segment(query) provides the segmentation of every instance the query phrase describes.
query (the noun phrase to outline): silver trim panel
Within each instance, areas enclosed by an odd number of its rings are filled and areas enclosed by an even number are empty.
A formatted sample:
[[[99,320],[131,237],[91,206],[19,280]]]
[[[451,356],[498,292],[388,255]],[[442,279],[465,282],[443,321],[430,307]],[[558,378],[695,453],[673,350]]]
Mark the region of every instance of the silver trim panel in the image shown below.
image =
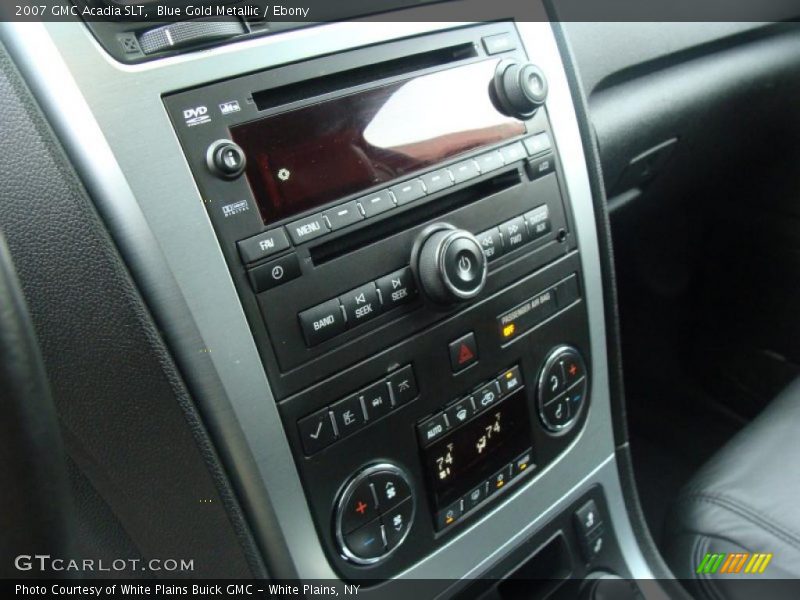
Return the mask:
[[[349,23],[324,25],[134,66],[117,64],[106,55],[83,26],[73,23],[2,23],[1,35],[77,167],[159,322],[213,434],[274,576],[335,579],[317,536],[266,375],[206,211],[161,100],[163,94],[244,73],[355,47],[465,25],[461,23]],[[632,572],[638,579],[651,576],[632,535],[614,461],[599,253],[589,181],[575,114],[554,36],[548,23],[518,23],[519,32],[530,57],[548,76],[550,92],[546,103],[573,207],[584,275],[584,290],[590,325],[593,384],[586,427],[560,459],[529,480],[490,513],[401,575],[410,578],[453,579],[476,577],[590,485],[601,482],[609,499],[614,527]],[[390,582],[375,589],[384,597],[392,590]]]

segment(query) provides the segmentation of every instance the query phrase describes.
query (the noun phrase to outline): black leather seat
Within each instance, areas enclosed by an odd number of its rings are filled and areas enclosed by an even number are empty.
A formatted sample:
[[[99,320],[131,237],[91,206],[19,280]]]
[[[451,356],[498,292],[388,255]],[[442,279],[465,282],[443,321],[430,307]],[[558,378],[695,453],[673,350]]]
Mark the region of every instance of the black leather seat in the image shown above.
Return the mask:
[[[752,597],[753,588],[741,585],[744,572],[729,575],[696,573],[705,553],[772,553],[772,558],[763,574],[748,580],[800,578],[800,378],[786,388],[756,419],[741,431],[705,465],[682,490],[666,522],[667,543],[664,553],[676,577],[688,580],[687,585],[697,598],[729,598]],[[773,598],[779,591],[776,587],[768,597]]]

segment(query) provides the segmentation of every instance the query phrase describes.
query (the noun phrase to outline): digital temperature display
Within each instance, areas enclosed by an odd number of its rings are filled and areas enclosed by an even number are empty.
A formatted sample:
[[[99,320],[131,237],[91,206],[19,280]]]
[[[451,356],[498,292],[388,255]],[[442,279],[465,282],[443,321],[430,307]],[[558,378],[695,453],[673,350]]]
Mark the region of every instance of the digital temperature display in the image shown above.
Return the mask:
[[[424,460],[437,507],[441,508],[456,500],[504,467],[517,456],[530,447],[529,420],[524,393],[520,390],[424,450]]]

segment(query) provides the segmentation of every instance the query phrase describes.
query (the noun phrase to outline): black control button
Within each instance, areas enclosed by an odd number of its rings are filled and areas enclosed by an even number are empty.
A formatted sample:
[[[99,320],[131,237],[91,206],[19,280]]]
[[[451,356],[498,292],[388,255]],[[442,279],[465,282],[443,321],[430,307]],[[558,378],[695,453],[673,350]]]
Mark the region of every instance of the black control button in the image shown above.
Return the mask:
[[[558,359],[565,377],[565,383],[567,387],[571,386],[586,375],[585,371],[585,367],[582,359],[577,352],[570,350],[566,350]]]
[[[288,233],[294,243],[298,245],[320,237],[327,234],[329,230],[321,214],[309,216],[294,222],[287,226]]]
[[[532,240],[536,240],[544,236],[551,231],[551,224],[549,216],[549,207],[546,205],[542,205],[524,215],[529,234]]]
[[[366,411],[368,421],[373,421],[387,414],[391,409],[391,402],[388,385],[385,381],[380,381],[370,386],[356,395],[359,397]]]
[[[375,282],[380,293],[383,304],[384,310],[389,310],[395,307],[411,302],[417,296],[417,291],[412,272],[410,268],[405,268],[380,278]]]
[[[530,179],[535,179],[553,172],[555,168],[555,163],[554,156],[551,154],[538,158],[529,160],[527,164],[527,171]]]
[[[586,392],[586,379],[584,378],[569,388],[565,394],[566,401],[569,403],[571,415],[574,417],[578,414],[584,401]]]
[[[513,50],[516,49],[516,44],[513,37],[508,32],[484,37],[483,36],[482,41],[487,54],[492,55]]]
[[[327,407],[298,421],[298,429],[305,453],[309,456],[319,451],[335,441],[335,434],[330,414]]]
[[[369,283],[346,293],[339,297],[339,301],[344,309],[347,321],[347,327],[352,328],[377,316],[381,311],[381,307],[375,285],[373,283]]]
[[[585,559],[590,562],[600,555],[606,544],[604,527],[600,527],[591,533],[586,539],[582,540],[581,545]]]
[[[386,212],[395,208],[395,205],[393,197],[389,190],[383,190],[357,201],[361,207],[366,218],[370,218],[379,214]]]
[[[348,533],[364,525],[374,519],[378,516],[377,506],[372,488],[368,479],[362,479],[342,502],[341,509],[341,527],[343,533]]]
[[[412,366],[408,365],[390,375],[387,379],[390,388],[393,401],[395,407],[402,405],[415,399],[418,395],[418,390]]]
[[[571,406],[566,396],[561,396],[543,407],[541,411],[543,422],[546,428],[554,432],[565,428],[570,422],[572,417]]]
[[[459,400],[446,409],[445,413],[448,421],[451,427],[456,427],[468,421],[475,411],[473,400],[474,399],[470,396]]]
[[[335,336],[345,331],[346,325],[338,299],[334,299],[302,312],[298,316],[307,346],[314,346]]]
[[[530,469],[533,465],[532,454],[531,450],[529,450],[524,453],[515,459],[512,463],[512,476],[516,476]]]
[[[496,403],[500,396],[500,392],[499,385],[496,381],[492,381],[478,390],[474,395],[476,410],[480,411]]]
[[[405,479],[398,473],[391,471],[380,471],[369,476],[374,489],[378,504],[378,511],[384,514],[405,500],[411,498],[411,490],[409,485]]]
[[[523,159],[527,156],[527,154],[522,143],[517,141],[516,143],[500,148],[500,152],[503,157],[505,164],[510,164]]]
[[[540,388],[541,401],[546,404],[554,398],[562,393],[566,388],[566,381],[561,362],[558,360],[548,364],[541,377]]]
[[[397,185],[391,188],[391,191],[395,197],[396,203],[399,206],[409,203],[422,197],[426,194],[426,191],[423,182],[419,179],[413,179]]]
[[[496,492],[503,488],[511,478],[511,472],[510,465],[507,466],[495,473],[488,481],[489,492],[491,493]]]
[[[296,254],[292,253],[268,263],[258,266],[248,271],[248,276],[255,293],[260,293],[283,284],[300,276],[301,272],[299,261]]]
[[[477,345],[474,333],[471,332],[451,342],[448,347],[452,371],[459,372],[476,363],[478,359],[478,354]]]
[[[356,202],[352,201],[334,208],[325,212],[323,215],[327,220],[329,226],[334,231],[358,222],[364,218]]]
[[[556,288],[559,308],[567,307],[580,298],[577,276],[573,275],[558,284]]]
[[[330,408],[338,433],[339,437],[343,438],[362,428],[365,424],[365,419],[360,396],[356,394],[342,400],[334,404]]]
[[[444,413],[439,413],[421,423],[417,427],[418,434],[420,441],[423,445],[427,445],[439,438],[446,432],[448,428]]]
[[[486,258],[481,247],[473,237],[460,237],[453,240],[447,247],[444,253],[444,270],[450,284],[455,288],[463,292],[470,292],[478,286],[482,287],[486,273]]]
[[[436,524],[437,530],[441,530],[450,526],[459,520],[463,513],[463,504],[461,498],[451,505],[438,512],[436,518]]]
[[[499,228],[495,227],[492,228],[476,235],[476,236],[486,256],[487,260],[491,262],[503,255],[504,251],[501,234]]]
[[[499,376],[497,380],[500,387],[501,396],[506,396],[522,387],[523,382],[520,370],[518,366],[514,366]]]
[[[546,132],[542,132],[522,140],[527,153],[531,156],[535,156],[548,151],[552,149],[552,145],[549,134]]]
[[[502,154],[498,151],[493,151],[476,157],[475,160],[478,163],[481,173],[488,173],[503,167],[505,163]]]
[[[289,241],[283,229],[279,228],[268,231],[238,242],[237,244],[240,255],[244,263],[251,263],[267,257],[290,247]]]
[[[596,504],[594,500],[589,500],[576,511],[574,517],[579,536],[586,537],[595,529],[602,524],[602,520]]]
[[[456,164],[449,168],[450,171],[456,184],[459,184],[477,177],[480,175],[480,170],[477,163],[473,160],[469,159]]]
[[[503,245],[506,252],[510,252],[516,249],[531,240],[530,239],[524,217],[520,216],[510,220],[500,225],[499,229],[503,239]]]
[[[413,499],[409,498],[390,511],[383,514],[382,519],[386,535],[388,550],[391,550],[400,544],[410,529],[412,523],[413,503]]]
[[[466,512],[474,508],[487,497],[487,490],[488,482],[483,482],[464,496],[463,501],[464,511]]]
[[[382,524],[379,518],[344,536],[345,545],[353,555],[361,559],[375,559],[379,558],[386,553],[386,544],[384,538],[384,533]]]
[[[240,146],[229,140],[219,140],[211,144],[208,149],[206,157],[207,166],[216,175],[225,179],[234,179],[244,172],[246,165],[246,157],[244,152]]]
[[[455,185],[448,169],[441,169],[424,175],[421,178],[427,190],[428,195]]]

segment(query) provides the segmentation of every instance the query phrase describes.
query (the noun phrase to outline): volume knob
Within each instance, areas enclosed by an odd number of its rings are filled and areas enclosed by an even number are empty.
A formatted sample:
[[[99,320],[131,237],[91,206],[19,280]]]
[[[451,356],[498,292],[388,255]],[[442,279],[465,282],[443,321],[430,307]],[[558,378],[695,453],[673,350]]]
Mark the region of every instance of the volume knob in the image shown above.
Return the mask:
[[[531,62],[520,63],[512,59],[504,59],[498,63],[490,88],[490,95],[498,110],[506,115],[520,119],[526,119],[532,116],[539,107],[543,105],[547,97],[548,87],[546,78],[541,70]]]
[[[476,237],[467,231],[442,223],[430,227],[421,234],[414,246],[412,253],[411,264],[421,288],[428,298],[436,304],[445,306],[468,300],[478,295],[485,285],[487,270],[486,258],[482,248]]]

